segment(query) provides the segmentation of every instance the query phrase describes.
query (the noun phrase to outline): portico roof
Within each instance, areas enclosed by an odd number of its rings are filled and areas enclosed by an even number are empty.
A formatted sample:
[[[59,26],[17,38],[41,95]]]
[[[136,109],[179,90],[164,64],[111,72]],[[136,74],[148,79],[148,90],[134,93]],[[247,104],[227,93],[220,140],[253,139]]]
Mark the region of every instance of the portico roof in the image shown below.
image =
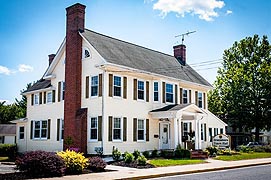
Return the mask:
[[[181,114],[186,115],[197,115],[206,116],[206,113],[200,108],[194,104],[177,104],[173,105],[168,105],[164,107],[156,109],[153,110],[148,113],[151,114],[153,118],[175,118],[179,116],[181,116]]]

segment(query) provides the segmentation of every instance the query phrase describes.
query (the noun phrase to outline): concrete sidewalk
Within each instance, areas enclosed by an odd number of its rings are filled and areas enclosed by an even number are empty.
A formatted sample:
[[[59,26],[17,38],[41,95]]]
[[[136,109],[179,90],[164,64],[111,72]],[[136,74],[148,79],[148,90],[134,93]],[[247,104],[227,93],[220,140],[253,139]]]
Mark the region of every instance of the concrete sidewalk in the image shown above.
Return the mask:
[[[238,168],[241,167],[246,167],[260,165],[271,164],[271,158],[264,158],[262,159],[243,160],[237,161],[223,161],[211,159],[207,159],[208,163],[200,164],[188,165],[176,166],[164,167],[145,169],[139,169],[123,167],[108,165],[106,169],[112,170],[114,171],[108,172],[98,173],[86,174],[74,176],[67,176],[59,178],[48,178],[54,180],[74,180],[72,179],[85,180],[94,179],[98,180],[121,179],[142,179],[160,177],[176,175],[187,174],[199,172],[205,172],[218,170]]]

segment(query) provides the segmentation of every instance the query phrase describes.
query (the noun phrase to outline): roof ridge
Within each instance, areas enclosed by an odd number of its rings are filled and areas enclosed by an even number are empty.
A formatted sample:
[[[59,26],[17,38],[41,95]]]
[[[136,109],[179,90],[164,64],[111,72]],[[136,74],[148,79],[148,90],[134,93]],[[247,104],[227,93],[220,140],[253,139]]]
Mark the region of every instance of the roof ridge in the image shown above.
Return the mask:
[[[155,50],[145,47],[141,45],[136,44],[126,41],[115,38],[108,35],[102,34],[92,30],[85,28],[85,30],[95,33],[99,35],[101,35],[105,37],[109,38],[125,43],[132,45],[148,50],[156,52],[167,56],[173,57],[175,56],[165,53],[161,52],[157,50]]]

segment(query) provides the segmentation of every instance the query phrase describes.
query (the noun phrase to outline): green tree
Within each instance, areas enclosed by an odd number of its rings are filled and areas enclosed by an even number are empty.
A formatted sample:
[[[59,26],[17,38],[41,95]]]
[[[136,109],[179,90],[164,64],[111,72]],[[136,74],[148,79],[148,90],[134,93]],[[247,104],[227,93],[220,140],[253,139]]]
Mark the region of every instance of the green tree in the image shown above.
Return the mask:
[[[229,122],[233,125],[249,129],[255,128],[255,141],[259,141],[259,134],[260,130],[270,130],[271,126],[271,46],[269,43],[267,36],[263,36],[261,40],[257,34],[252,37],[247,37],[239,42],[235,42],[232,47],[224,51],[222,67],[218,71],[218,75],[215,82],[213,90],[208,94],[209,108],[211,111],[227,122]]]

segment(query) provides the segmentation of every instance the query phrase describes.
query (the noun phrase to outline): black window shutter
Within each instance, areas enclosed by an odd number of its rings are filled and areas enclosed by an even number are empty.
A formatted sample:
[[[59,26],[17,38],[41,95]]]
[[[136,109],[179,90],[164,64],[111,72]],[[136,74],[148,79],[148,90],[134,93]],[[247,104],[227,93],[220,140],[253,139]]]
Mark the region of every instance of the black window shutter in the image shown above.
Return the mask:
[[[33,139],[33,121],[31,121],[30,134],[30,139]]]
[[[98,141],[102,141],[102,116],[98,116]]]
[[[89,76],[86,76],[85,90],[85,98],[89,98]]]
[[[149,119],[146,119],[146,141],[149,141]]]
[[[34,105],[34,94],[31,94],[31,105]]]
[[[43,101],[44,99],[44,104],[46,104],[46,92],[44,92],[44,96]]]
[[[113,95],[113,74],[109,74],[109,97],[112,97]]]
[[[47,139],[50,139],[50,129],[51,123],[51,119],[48,119],[47,130],[48,130],[47,135]]]
[[[146,81],[146,102],[149,102],[149,81]]]
[[[127,141],[127,118],[125,117],[123,117],[123,141]]]
[[[133,99],[136,100],[137,100],[137,79],[134,79],[133,86],[134,86],[133,89],[134,93],[133,91],[133,97],[134,95]]]
[[[133,118],[133,141],[137,141],[137,118]]]
[[[60,131],[61,133],[60,126],[60,119],[57,119],[57,141],[61,140],[60,139]]]
[[[112,121],[113,117],[111,116],[109,116],[109,127],[108,132],[109,130],[108,135],[108,141],[112,141]]]
[[[127,97],[127,77],[124,77],[123,80],[123,98],[126,99]]]
[[[98,92],[98,96],[101,97],[102,95],[102,90],[103,92],[102,88],[103,82],[103,78],[102,74],[99,74],[99,79],[98,77],[99,81],[99,85],[98,88],[99,86]]]
[[[40,92],[39,95],[39,104],[42,104],[42,92]]]
[[[55,100],[55,90],[52,90],[52,101],[54,104]]]
[[[58,102],[60,102],[61,98],[61,82],[58,82]]]

